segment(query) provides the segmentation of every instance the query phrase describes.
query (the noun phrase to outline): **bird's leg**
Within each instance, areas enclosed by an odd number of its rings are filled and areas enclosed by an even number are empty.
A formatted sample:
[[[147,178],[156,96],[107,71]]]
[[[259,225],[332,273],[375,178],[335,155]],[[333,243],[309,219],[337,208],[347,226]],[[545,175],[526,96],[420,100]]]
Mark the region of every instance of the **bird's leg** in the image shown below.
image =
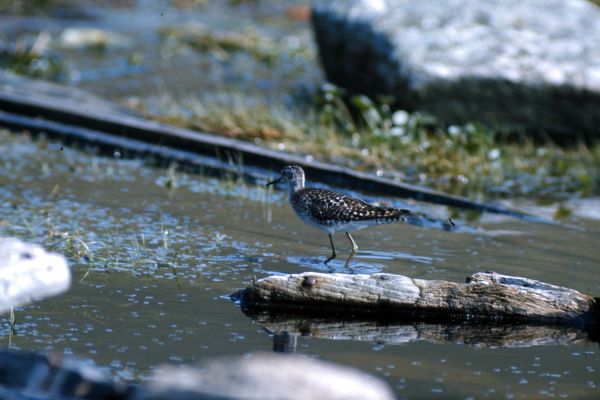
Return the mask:
[[[350,261],[354,256],[355,255],[357,250],[358,250],[358,247],[356,243],[352,237],[349,232],[345,232],[352,245],[352,251],[345,263],[346,268],[348,266]]]
[[[333,242],[332,235],[333,234],[328,234],[332,250],[332,254],[329,258],[325,260],[324,264],[326,264],[333,259],[336,258],[336,254]]]
[[[346,234],[352,245],[352,253],[355,253],[358,249],[358,247],[356,243],[352,237],[349,232],[346,232]]]
[[[356,252],[352,251],[346,260],[344,266],[347,267],[348,267],[350,262],[353,258],[355,256]]]

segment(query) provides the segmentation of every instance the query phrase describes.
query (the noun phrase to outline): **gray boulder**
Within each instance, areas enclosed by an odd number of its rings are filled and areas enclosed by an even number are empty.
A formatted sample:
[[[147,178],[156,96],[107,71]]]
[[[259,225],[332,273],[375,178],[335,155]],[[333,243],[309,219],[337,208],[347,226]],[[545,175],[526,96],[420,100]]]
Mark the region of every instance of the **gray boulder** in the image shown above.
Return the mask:
[[[128,388],[110,381],[101,370],[80,360],[55,353],[48,354],[18,351],[0,350],[0,399],[21,400],[59,400],[78,399],[115,400],[126,399],[128,394],[134,391],[133,387]]]
[[[196,367],[166,365],[158,369],[150,381],[143,385],[126,385],[112,382],[99,368],[77,359],[52,353],[47,354],[0,350],[0,399],[39,400],[93,399],[120,400],[262,400],[305,400],[318,399],[343,400],[391,400],[395,398],[389,386],[380,379],[357,370],[297,355],[286,355],[265,353],[209,360]]]
[[[329,363],[297,355],[285,355],[269,353],[258,353],[251,356],[216,359],[206,362],[197,369],[166,366],[156,372],[147,389],[131,400],[183,399],[256,400],[308,400],[312,399],[349,400],[390,400],[395,398],[389,387],[383,381],[358,370]]]
[[[430,112],[446,123],[461,123],[478,121],[494,126],[523,129],[541,135],[549,135],[561,141],[568,141],[573,138],[597,139],[600,135],[600,8],[586,0],[314,0],[313,5],[313,27],[321,58],[328,80],[347,89],[374,97],[384,94],[394,96],[398,106],[411,110],[424,110]]]

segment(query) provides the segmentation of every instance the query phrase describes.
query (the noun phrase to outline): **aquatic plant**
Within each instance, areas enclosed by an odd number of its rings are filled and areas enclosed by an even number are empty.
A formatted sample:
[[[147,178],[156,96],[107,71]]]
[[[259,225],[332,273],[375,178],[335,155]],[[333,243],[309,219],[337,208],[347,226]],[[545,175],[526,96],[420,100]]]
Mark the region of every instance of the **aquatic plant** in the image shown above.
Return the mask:
[[[159,35],[164,39],[171,40],[189,46],[202,53],[208,53],[220,61],[228,61],[236,53],[244,53],[252,56],[255,60],[270,66],[274,65],[281,55],[292,56],[299,54],[305,54],[311,50],[304,47],[299,47],[291,49],[285,46],[284,41],[275,41],[268,37],[261,35],[258,31],[251,29],[241,32],[221,32],[194,25],[189,26],[165,27],[159,30]]]
[[[0,68],[20,75],[24,75],[35,78],[57,81],[63,79],[68,70],[61,58],[47,50],[47,43],[49,39],[49,34],[43,30],[36,37],[24,36],[19,37],[15,42],[4,45],[0,37]]]

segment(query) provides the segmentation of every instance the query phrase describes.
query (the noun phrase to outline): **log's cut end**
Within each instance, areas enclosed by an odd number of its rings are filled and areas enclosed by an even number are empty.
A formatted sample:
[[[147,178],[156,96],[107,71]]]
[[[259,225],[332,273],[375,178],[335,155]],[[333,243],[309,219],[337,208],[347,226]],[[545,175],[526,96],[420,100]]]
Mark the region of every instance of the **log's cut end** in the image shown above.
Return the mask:
[[[437,280],[414,279],[400,275],[380,273],[370,275],[307,272],[299,274],[278,275],[262,278],[235,295],[243,307],[284,308],[291,310],[299,308],[338,309],[346,313],[384,311],[388,316],[408,314],[416,318],[437,318],[495,320],[507,319],[532,322],[549,323],[593,324],[600,320],[597,303],[592,297],[571,289],[521,277],[515,277],[489,272],[479,272],[468,277],[466,283]]]

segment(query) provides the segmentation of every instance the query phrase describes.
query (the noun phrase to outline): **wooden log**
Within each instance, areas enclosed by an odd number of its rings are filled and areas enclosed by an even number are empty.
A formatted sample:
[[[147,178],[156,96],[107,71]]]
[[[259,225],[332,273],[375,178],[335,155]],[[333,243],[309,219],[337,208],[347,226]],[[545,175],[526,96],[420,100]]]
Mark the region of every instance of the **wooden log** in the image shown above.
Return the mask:
[[[521,277],[513,277],[490,272],[479,272],[468,277],[465,284],[440,280],[414,279],[406,276],[381,273],[371,275],[359,274],[330,274],[307,272],[301,274],[279,275],[263,278],[233,296],[245,307],[256,306],[268,308],[317,308],[322,311],[336,311],[349,315],[367,312],[374,313],[383,313],[387,316],[400,315],[424,319],[428,318],[470,320],[517,320],[521,322],[588,325],[598,323],[598,299],[571,289]]]

